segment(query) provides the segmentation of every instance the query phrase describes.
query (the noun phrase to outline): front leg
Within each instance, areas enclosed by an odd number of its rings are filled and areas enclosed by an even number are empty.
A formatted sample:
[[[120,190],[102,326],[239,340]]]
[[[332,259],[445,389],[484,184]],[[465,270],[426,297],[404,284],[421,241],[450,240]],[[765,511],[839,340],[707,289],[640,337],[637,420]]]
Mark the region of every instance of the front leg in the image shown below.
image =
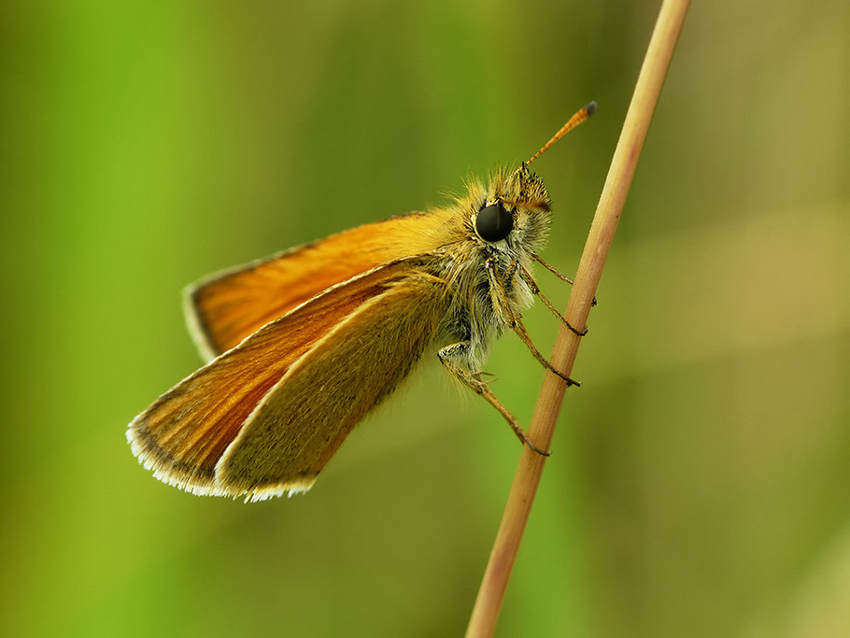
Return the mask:
[[[567,328],[579,337],[585,336],[588,332],[587,326],[581,331],[572,326],[566,319],[543,294],[528,270],[522,266],[518,265],[520,277],[529,287],[533,295],[537,296],[552,313],[556,315]],[[572,283],[572,280],[565,278],[568,282]]]
[[[470,342],[467,340],[447,346],[439,350],[437,354],[440,361],[451,375],[481,396],[497,409],[511,427],[520,440],[534,451],[543,456],[549,456],[550,452],[541,450],[530,441],[525,431],[510,411],[505,408],[481,378],[481,372],[473,373],[457,363],[458,359],[464,357],[469,350]]]
[[[491,300],[494,309],[525,344],[541,365],[562,379],[569,385],[579,386],[580,384],[555,368],[534,345],[518,313],[514,309],[512,302],[508,299],[504,284],[497,273],[492,261],[488,259],[484,264],[488,275]],[[514,259],[506,270],[506,274],[512,278],[519,264]]]

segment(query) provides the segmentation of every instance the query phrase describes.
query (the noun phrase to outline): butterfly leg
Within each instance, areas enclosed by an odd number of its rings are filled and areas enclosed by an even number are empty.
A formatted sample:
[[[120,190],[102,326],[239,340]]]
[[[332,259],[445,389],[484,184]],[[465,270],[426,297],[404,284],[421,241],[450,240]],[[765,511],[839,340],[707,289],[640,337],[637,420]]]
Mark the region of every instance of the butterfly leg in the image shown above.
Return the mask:
[[[518,317],[512,317],[510,324],[512,329],[528,348],[536,359],[547,369],[565,381],[568,386],[580,386],[581,383],[569,377],[554,367],[536,347],[533,343],[524,325]]]
[[[506,322],[528,348],[541,365],[571,385],[579,386],[580,382],[574,380],[555,368],[539,351],[533,343],[525,327],[517,313],[515,313],[511,304],[507,297],[504,286],[491,261],[484,263],[489,276],[490,284],[491,300],[494,306],[501,314]],[[512,261],[505,273],[509,281],[517,267]]]
[[[574,285],[574,280],[564,275],[551,265],[545,261],[536,254],[531,255],[535,260],[561,280],[571,285]],[[592,301],[592,306],[597,306],[597,301],[595,296]]]
[[[517,263],[517,269],[521,278],[529,287],[532,293],[539,298],[554,315],[557,316],[566,327],[575,334],[582,338],[589,332],[587,327],[580,331],[571,325],[569,322],[542,293],[528,270],[516,262],[511,263]],[[565,278],[564,279],[572,283],[572,280]]]
[[[563,274],[541,258],[535,253],[532,258],[539,263],[557,277],[563,281],[571,285],[574,285],[574,280],[564,275]]]
[[[481,396],[489,403],[498,410],[508,423],[522,443],[526,444],[534,451],[544,456],[549,456],[550,452],[541,450],[530,441],[525,431],[511,412],[504,406],[481,378],[482,373],[473,373],[453,361],[464,355],[469,350],[470,341],[463,341],[442,348],[437,354],[440,361],[448,371],[454,377]]]

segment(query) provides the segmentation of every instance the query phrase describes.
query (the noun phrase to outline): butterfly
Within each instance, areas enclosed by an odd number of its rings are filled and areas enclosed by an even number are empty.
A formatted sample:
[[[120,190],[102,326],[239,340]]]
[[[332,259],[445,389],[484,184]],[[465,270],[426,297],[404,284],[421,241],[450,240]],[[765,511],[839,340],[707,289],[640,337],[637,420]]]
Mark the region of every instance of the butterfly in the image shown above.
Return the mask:
[[[435,349],[438,359],[453,377],[495,406],[523,442],[544,455],[528,438],[514,416],[500,403],[481,374],[491,342],[507,330],[515,331],[542,365],[571,382],[536,349],[522,323],[521,312],[537,297],[567,323],[540,291],[531,274],[532,263],[539,263],[566,281],[570,281],[539,257],[551,224],[550,198],[542,180],[523,163],[516,170],[495,170],[487,184],[471,180],[466,193],[450,205],[360,226],[251,264],[216,274],[187,289],[185,309],[193,338],[210,362],[165,393],[132,421],[126,434],[133,452],[156,478],[195,494],[240,497],[250,502],[308,489],[357,423],[393,393],[429,349]],[[579,111],[530,161],[594,111],[594,102]]]

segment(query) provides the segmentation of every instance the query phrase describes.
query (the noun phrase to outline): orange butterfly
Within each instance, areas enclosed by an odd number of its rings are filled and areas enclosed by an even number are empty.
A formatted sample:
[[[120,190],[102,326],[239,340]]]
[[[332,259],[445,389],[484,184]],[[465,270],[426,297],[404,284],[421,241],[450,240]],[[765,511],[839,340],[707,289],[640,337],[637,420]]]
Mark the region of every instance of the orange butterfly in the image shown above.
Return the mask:
[[[355,425],[396,389],[430,345],[439,344],[438,356],[448,372],[496,406],[523,442],[534,447],[512,414],[502,406],[479,375],[491,342],[507,328],[516,332],[545,367],[553,368],[534,347],[521,322],[520,313],[537,295],[558,315],[557,311],[540,293],[529,272],[533,260],[558,273],[538,257],[550,225],[550,200],[542,181],[523,164],[517,171],[496,171],[489,184],[470,183],[467,194],[451,206],[365,225],[206,279],[186,292],[186,311],[196,343],[212,361],[167,392],[130,424],[127,434],[133,453],[159,479],[196,494],[244,497],[248,502],[308,489]],[[576,114],[532,159],[593,112],[593,102]]]

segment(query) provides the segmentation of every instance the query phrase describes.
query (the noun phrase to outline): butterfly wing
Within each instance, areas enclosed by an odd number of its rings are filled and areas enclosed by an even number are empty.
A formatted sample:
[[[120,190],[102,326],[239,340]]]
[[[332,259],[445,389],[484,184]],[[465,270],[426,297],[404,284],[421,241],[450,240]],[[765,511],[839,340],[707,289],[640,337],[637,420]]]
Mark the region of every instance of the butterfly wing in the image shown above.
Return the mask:
[[[413,255],[431,253],[439,240],[434,234],[434,225],[426,213],[415,213],[358,227],[316,242],[279,254],[268,259],[217,274],[187,289],[185,297],[185,310],[190,329],[201,352],[210,358],[228,350],[259,329],[330,287],[384,264]]]
[[[199,494],[242,496],[254,501],[288,491],[307,490],[350,430],[404,378],[434,336],[449,304],[442,281],[421,271],[422,259],[412,258],[382,266],[336,286],[272,322],[174,387],[131,423],[128,436],[135,454],[159,479]]]

